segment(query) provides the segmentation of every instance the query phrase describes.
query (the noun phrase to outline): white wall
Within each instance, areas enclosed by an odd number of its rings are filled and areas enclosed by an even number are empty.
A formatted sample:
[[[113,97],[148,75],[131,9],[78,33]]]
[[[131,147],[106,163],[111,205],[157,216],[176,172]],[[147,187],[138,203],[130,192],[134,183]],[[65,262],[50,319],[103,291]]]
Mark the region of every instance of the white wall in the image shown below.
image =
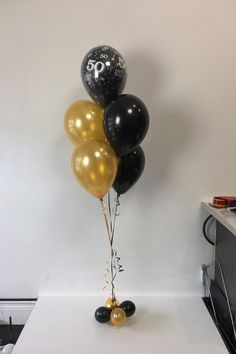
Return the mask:
[[[39,291],[69,291],[80,292],[99,291],[103,285],[104,264],[108,249],[107,237],[98,201],[82,190],[73,177],[70,168],[70,158],[73,148],[63,132],[63,116],[66,109],[74,100],[88,97],[80,81],[80,64],[85,53],[93,46],[107,44],[115,47],[125,56],[128,67],[128,81],[125,92],[134,94],[143,99],[150,111],[151,121],[149,132],[143,144],[147,162],[143,176],[139,183],[121,199],[121,213],[117,227],[117,246],[127,271],[120,275],[117,290],[196,293],[201,292],[200,265],[211,257],[211,248],[202,239],[200,201],[210,195],[236,193],[235,141],[236,121],[235,93],[236,89],[236,23],[235,19],[236,5],[235,0],[155,0],[139,1],[135,0],[117,1],[105,0],[95,1],[73,0],[0,0],[0,7],[0,297],[23,297],[37,296]]]

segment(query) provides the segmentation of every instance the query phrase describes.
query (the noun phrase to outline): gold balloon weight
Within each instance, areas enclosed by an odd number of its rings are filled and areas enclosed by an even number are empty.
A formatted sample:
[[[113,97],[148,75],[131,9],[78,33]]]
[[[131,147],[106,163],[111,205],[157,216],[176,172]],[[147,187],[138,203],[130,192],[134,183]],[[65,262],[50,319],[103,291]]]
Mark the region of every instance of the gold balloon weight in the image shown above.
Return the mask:
[[[119,307],[120,304],[118,300],[110,298],[108,298],[105,304],[106,307],[113,309]]]
[[[126,319],[126,314],[124,310],[120,308],[116,308],[114,309],[113,309],[110,316],[112,324],[117,327],[119,327],[123,325]]]

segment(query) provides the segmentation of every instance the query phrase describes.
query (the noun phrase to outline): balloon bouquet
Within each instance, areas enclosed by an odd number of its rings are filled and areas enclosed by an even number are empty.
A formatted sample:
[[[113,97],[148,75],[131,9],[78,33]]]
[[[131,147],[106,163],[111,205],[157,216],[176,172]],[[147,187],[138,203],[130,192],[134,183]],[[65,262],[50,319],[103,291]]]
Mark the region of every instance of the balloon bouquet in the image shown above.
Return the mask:
[[[81,67],[81,75],[84,86],[91,97],[96,103],[85,100],[77,101],[69,107],[66,113],[64,122],[66,132],[72,142],[76,147],[72,156],[72,169],[75,176],[84,189],[100,200],[102,211],[104,216],[110,249],[110,259],[109,264],[106,268],[106,276],[110,275],[110,282],[105,278],[107,285],[111,285],[111,295],[104,306],[98,308],[95,313],[96,320],[101,323],[111,322],[116,326],[122,325],[126,318],[134,314],[135,310],[135,304],[128,300],[121,303],[116,299],[114,281],[118,272],[123,271],[123,267],[119,264],[120,259],[113,247],[115,224],[120,195],[126,193],[136,182],[142,174],[145,163],[145,157],[142,149],[139,145],[146,135],[149,125],[149,115],[147,109],[142,101],[134,95],[122,94],[127,78],[126,65],[124,60],[118,51],[109,46],[99,46],[92,49],[86,54]],[[109,190],[112,186],[116,193],[115,206],[111,208],[110,194]],[[108,194],[108,212],[104,202],[104,196]]]

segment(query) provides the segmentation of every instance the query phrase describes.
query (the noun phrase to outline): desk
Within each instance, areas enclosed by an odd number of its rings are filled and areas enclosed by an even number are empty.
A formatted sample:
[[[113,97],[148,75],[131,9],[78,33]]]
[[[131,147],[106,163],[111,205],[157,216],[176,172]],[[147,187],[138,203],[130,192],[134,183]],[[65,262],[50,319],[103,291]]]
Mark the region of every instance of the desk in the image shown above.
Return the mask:
[[[225,227],[234,235],[236,235],[236,213],[231,212],[224,208],[225,209],[220,209],[211,207],[208,203],[204,202],[202,202],[202,208],[210,214],[213,215],[216,220],[217,220]]]
[[[137,311],[135,315],[129,319],[123,327],[116,328],[109,324],[98,324],[93,317],[94,310],[104,302],[104,298],[93,296],[88,297],[80,296],[44,296],[39,298],[21,335],[12,354],[135,354],[201,354],[227,354],[228,352],[201,298],[195,297],[179,297],[145,296],[128,297],[136,303]]]

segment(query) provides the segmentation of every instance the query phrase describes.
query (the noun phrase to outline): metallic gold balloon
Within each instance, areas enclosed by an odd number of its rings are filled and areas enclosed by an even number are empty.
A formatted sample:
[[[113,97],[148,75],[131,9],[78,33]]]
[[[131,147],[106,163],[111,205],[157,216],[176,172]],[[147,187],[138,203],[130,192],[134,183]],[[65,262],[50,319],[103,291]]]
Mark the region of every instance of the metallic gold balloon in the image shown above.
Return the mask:
[[[116,326],[117,327],[118,327],[124,324],[124,323],[126,319],[126,315],[124,311],[120,308],[116,308],[112,310],[110,318],[111,318],[111,320],[112,324]]]
[[[75,145],[79,145],[84,142],[90,140],[95,140],[106,141],[106,138],[103,127],[103,109],[91,101],[82,100],[76,102],[69,107],[65,115],[64,124],[65,130],[70,139]]]
[[[109,144],[104,142],[93,140],[84,143],[74,150],[72,157],[72,169],[75,176],[85,190],[86,190],[94,196],[100,199],[104,197],[104,196],[112,185],[116,176],[117,172],[118,163],[118,159],[114,151]]]
[[[110,298],[108,298],[105,304],[105,305],[107,308],[111,308],[113,309],[119,307],[120,304],[118,300]]]

